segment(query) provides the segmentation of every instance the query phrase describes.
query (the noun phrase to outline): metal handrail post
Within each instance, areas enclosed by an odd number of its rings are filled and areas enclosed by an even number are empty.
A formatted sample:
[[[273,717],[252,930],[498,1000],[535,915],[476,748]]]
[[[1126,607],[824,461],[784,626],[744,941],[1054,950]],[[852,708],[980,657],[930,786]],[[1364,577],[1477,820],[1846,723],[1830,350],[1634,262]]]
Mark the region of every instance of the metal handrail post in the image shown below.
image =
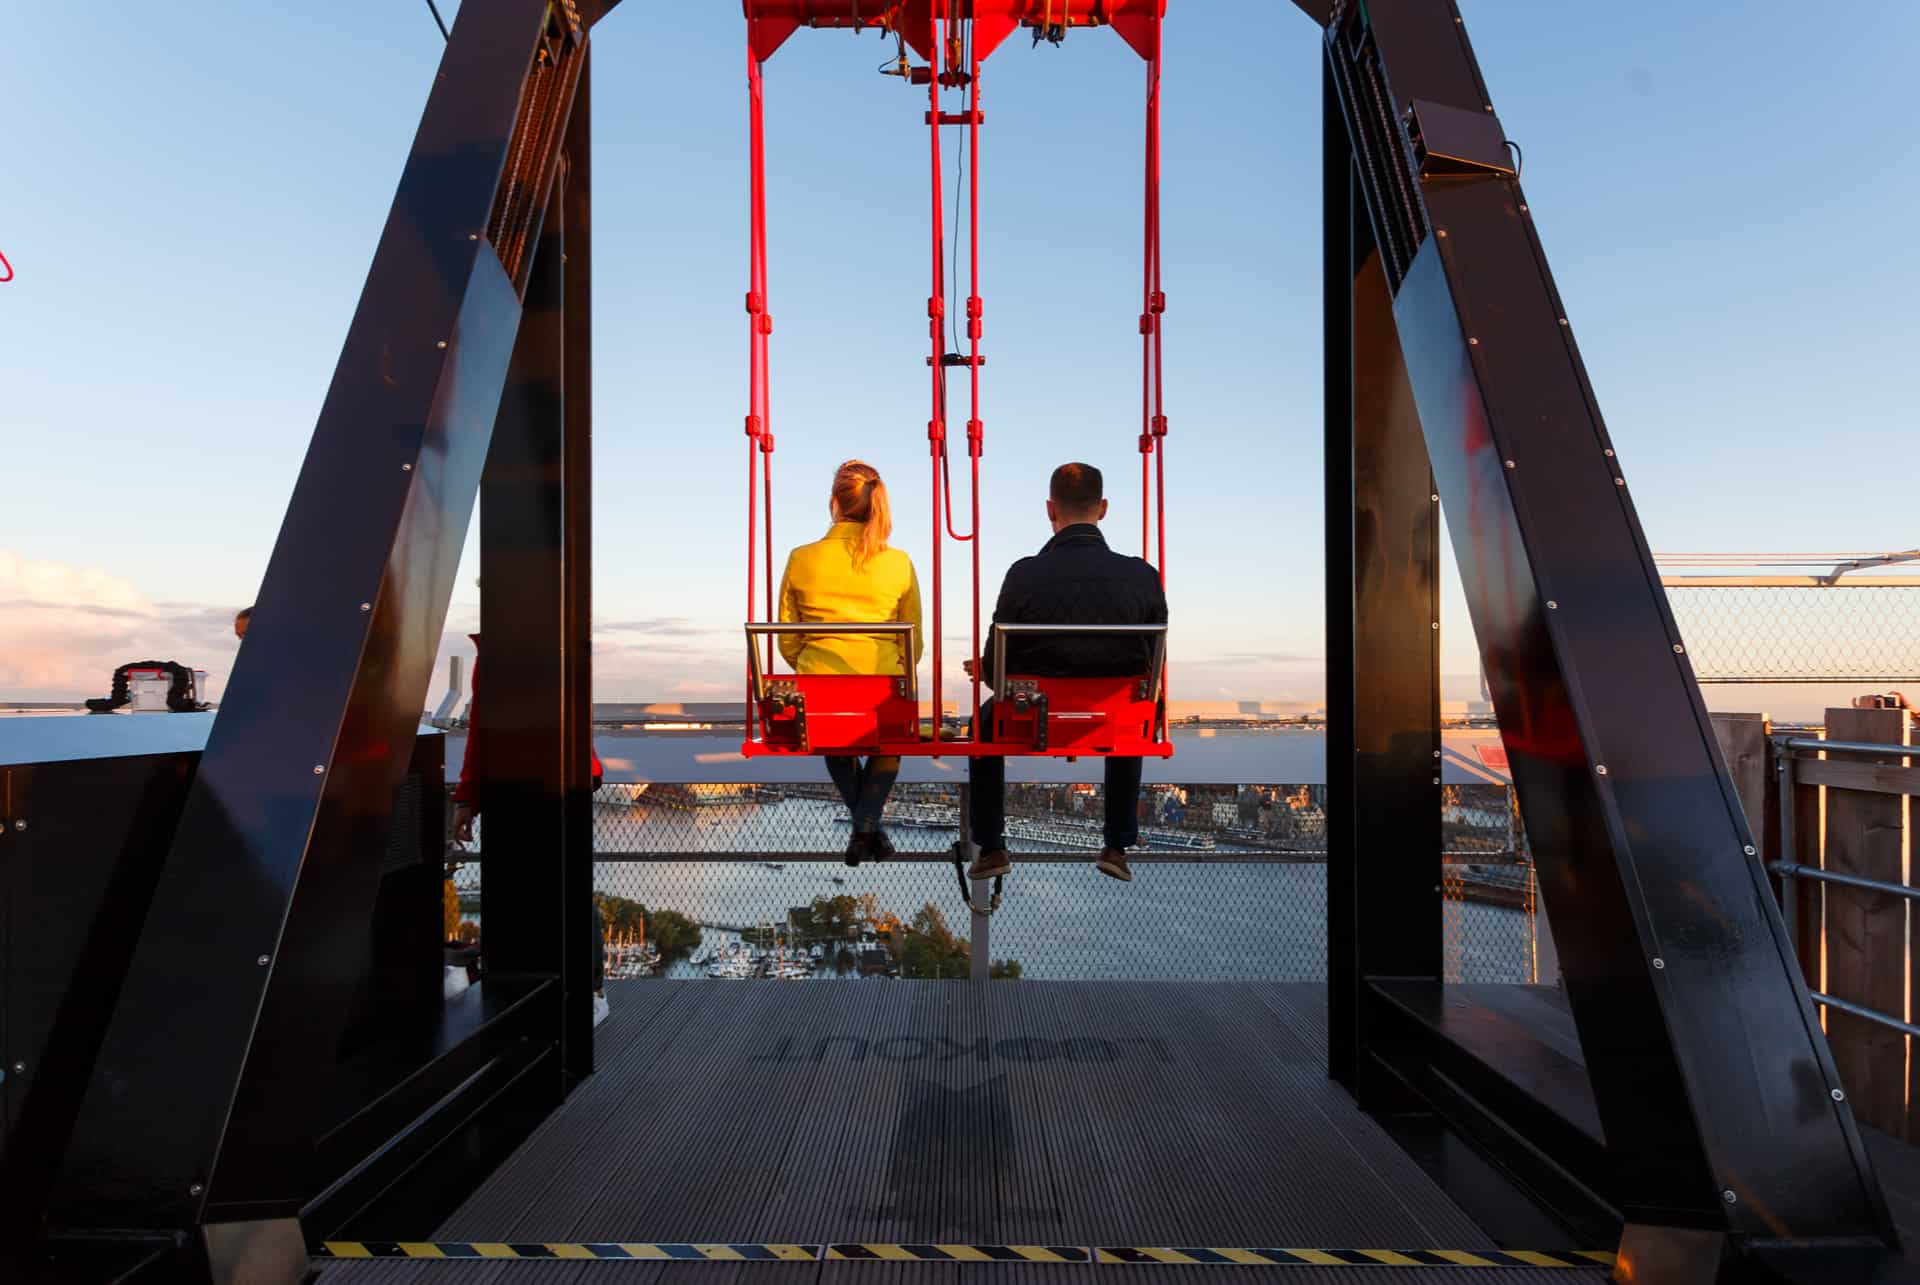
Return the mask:
[[[988,981],[991,977],[990,912],[981,908],[990,904],[991,880],[973,879],[969,882],[970,937],[970,978],[975,981]],[[959,783],[958,822],[960,852],[970,860],[976,855],[973,847],[970,813],[970,783]]]
[[[1788,866],[1796,865],[1794,825],[1794,782],[1793,759],[1791,753],[1783,753],[1776,756],[1776,771],[1778,776],[1779,850],[1780,862]],[[1786,921],[1789,952],[1797,959],[1800,928],[1798,901],[1798,879],[1795,874],[1781,874],[1781,898],[1783,917]]]

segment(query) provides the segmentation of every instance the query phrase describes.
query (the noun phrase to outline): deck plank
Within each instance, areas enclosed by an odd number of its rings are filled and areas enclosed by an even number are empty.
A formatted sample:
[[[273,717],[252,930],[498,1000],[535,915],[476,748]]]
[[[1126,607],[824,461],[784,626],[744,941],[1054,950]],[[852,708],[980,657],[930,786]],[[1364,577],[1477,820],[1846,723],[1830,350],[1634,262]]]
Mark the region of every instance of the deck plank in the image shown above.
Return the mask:
[[[613,1014],[598,1032],[599,1070],[431,1237],[442,1241],[1117,1244],[1481,1249],[1492,1243],[1324,1072],[1323,999],[1304,988],[1258,983],[1029,982],[998,984],[866,981],[807,984],[639,981],[609,985]],[[949,1285],[957,1274],[1007,1276],[1006,1285],[1080,1285],[1091,1268],[1043,1265],[527,1263],[359,1263],[330,1266],[325,1277],[342,1285],[410,1285],[421,1280],[645,1282],[650,1285]],[[1231,1268],[1288,1282],[1401,1280],[1393,1269]],[[1421,1281],[1488,1279],[1528,1285],[1530,1268],[1482,1274],[1429,1267]],[[1124,1280],[1149,1285],[1192,1268],[1126,1267]],[[1599,1270],[1545,1271],[1541,1280],[1600,1280]]]

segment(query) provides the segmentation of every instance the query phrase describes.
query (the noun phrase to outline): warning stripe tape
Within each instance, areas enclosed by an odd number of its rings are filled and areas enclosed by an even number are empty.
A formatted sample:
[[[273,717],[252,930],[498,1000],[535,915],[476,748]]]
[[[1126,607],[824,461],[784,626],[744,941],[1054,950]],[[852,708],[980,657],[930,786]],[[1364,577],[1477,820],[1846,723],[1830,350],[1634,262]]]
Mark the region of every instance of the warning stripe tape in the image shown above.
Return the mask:
[[[1147,1247],[845,1243],[824,1245],[591,1242],[547,1243],[326,1241],[314,1249],[313,1257],[326,1260],[393,1259],[431,1260],[522,1259],[772,1262],[856,1261],[1066,1263],[1124,1265],[1477,1267],[1588,1268],[1614,1266],[1614,1254],[1605,1251],[1437,1250],[1306,1248]]]

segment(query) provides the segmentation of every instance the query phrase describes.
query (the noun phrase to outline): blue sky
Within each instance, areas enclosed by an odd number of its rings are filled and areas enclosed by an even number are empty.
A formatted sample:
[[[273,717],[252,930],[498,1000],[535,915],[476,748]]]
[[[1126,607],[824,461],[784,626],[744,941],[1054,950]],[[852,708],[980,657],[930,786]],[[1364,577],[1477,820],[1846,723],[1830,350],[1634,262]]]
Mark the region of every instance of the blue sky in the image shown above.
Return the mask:
[[[77,6],[63,13],[62,58],[43,58],[23,7],[0,26],[0,120],[8,123],[0,241],[17,277],[0,288],[0,433],[11,483],[0,511],[0,698],[93,695],[114,663],[164,651],[220,674],[231,659],[226,614],[253,598],[442,47],[423,0],[336,0],[326,5],[224,5],[220,20],[184,22],[168,5]],[[1920,197],[1904,123],[1920,6],[1881,6],[1866,29],[1805,5],[1746,0],[1594,7],[1469,0],[1462,6],[1504,127],[1525,149],[1527,194],[1651,541],[1657,550],[1872,549],[1920,544],[1912,389],[1920,267],[1904,228]],[[1318,61],[1315,29],[1282,0],[1173,0],[1167,26],[1165,205],[1171,576],[1179,696],[1316,699],[1321,689]],[[733,3],[672,6],[629,0],[595,35],[597,656],[599,696],[610,699],[733,694],[741,595],[746,185],[743,27]],[[1041,502],[1051,465],[1081,457],[1107,469],[1117,544],[1137,540],[1140,61],[1109,31],[1033,50],[1018,36],[989,61],[982,89],[987,578],[1046,538]],[[901,543],[927,574],[925,100],[873,71],[891,46],[841,33],[799,32],[767,67],[778,544],[817,537],[832,466],[857,453],[893,483]],[[1448,609],[1447,672],[1474,672],[1463,612]],[[475,618],[471,547],[450,627]],[[964,632],[965,583],[952,580],[948,634]]]

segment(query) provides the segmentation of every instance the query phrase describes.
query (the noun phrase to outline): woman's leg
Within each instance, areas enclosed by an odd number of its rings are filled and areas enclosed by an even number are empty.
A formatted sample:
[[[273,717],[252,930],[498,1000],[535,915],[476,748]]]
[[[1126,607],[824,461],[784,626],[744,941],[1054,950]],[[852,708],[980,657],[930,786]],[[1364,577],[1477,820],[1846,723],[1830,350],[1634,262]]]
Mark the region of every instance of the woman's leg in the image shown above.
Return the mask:
[[[863,776],[859,758],[851,756],[826,756],[825,761],[828,773],[849,810],[857,818]]]
[[[874,756],[867,760],[859,776],[858,803],[852,810],[856,831],[875,832],[880,831],[883,808],[901,767],[899,756]]]

